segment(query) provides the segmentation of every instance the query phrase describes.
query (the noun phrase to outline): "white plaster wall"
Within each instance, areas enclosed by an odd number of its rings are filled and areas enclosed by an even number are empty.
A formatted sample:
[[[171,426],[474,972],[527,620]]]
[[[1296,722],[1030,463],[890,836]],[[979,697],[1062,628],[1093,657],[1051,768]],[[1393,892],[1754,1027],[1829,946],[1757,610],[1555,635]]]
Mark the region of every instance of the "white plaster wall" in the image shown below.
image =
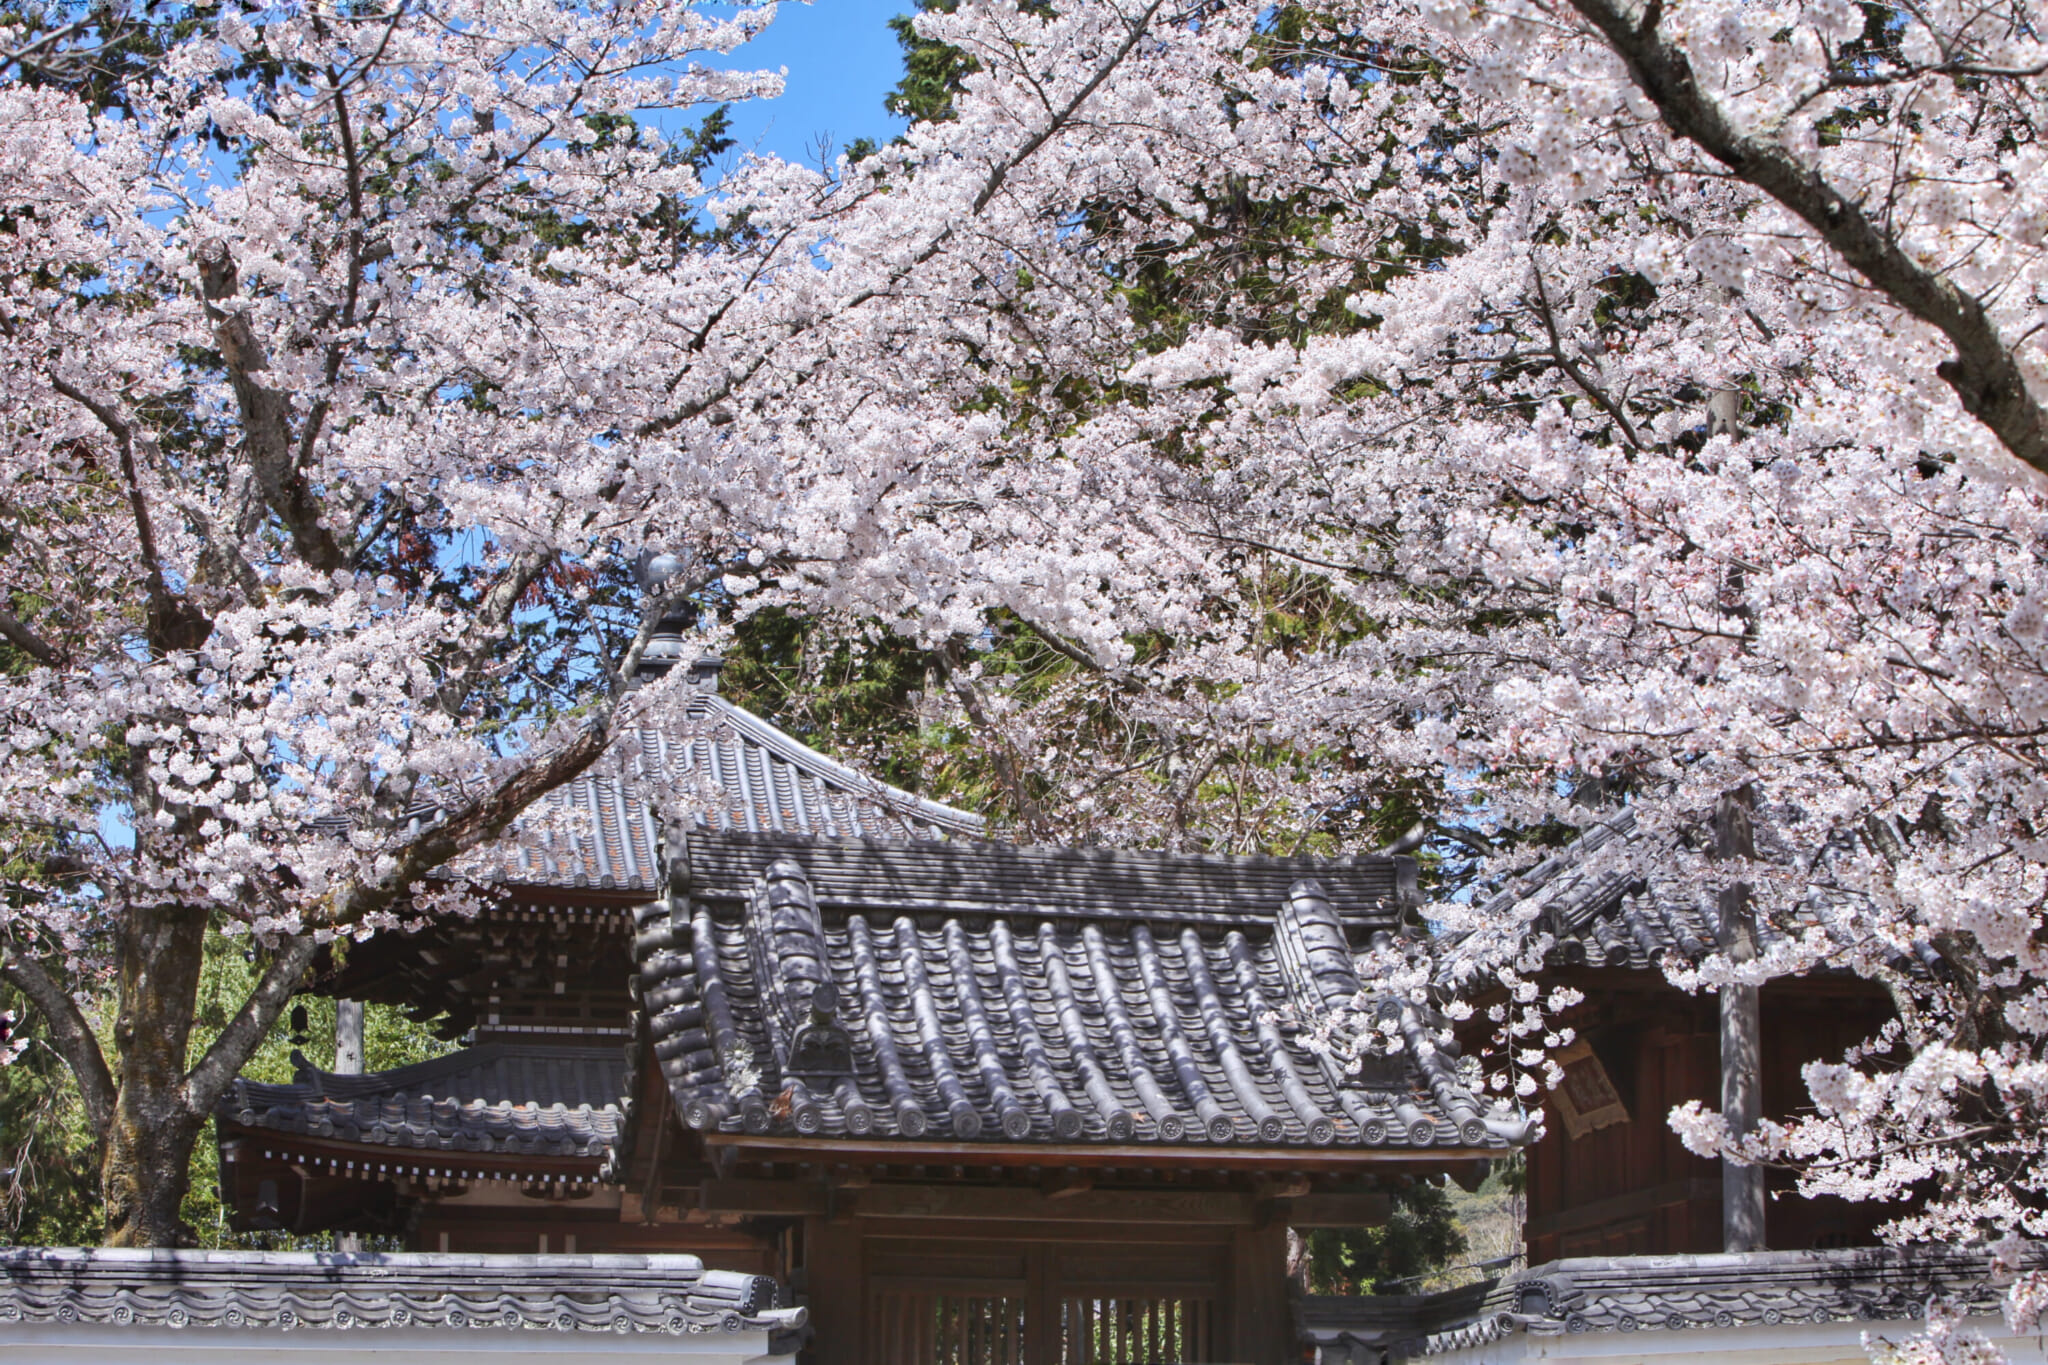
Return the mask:
[[[401,1365],[490,1365],[502,1359],[509,1365],[569,1365],[588,1361],[595,1365],[793,1365],[793,1355],[770,1355],[766,1331],[683,1333],[618,1333],[488,1329],[374,1328],[352,1329],[176,1328],[135,1325],[8,1324],[0,1327],[0,1365]]]
[[[1748,1365],[1870,1365],[1861,1341],[1864,1333],[1896,1341],[1916,1334],[1917,1324],[1910,1322],[1842,1322],[1674,1330],[1609,1331],[1540,1336],[1520,1332],[1488,1345],[1427,1357],[1428,1365],[1522,1365],[1526,1362],[1548,1365]],[[2042,1337],[2014,1337],[1999,1317],[1971,1319],[1967,1326],[1996,1343],[2011,1365],[2048,1365]]]

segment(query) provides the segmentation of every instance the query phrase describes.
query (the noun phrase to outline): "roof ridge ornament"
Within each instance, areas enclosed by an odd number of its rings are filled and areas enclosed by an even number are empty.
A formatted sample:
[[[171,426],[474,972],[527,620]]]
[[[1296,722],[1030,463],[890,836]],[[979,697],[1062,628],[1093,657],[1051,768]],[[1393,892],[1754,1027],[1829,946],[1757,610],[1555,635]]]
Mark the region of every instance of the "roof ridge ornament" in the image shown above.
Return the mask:
[[[1341,1012],[1364,1007],[1368,991],[1358,976],[1348,935],[1322,884],[1312,877],[1294,882],[1276,920],[1277,951],[1297,1014],[1310,1026]],[[1338,1073],[1331,1077],[1340,1087],[1348,1082],[1379,1091],[1404,1090],[1409,1082],[1409,1060],[1420,1065],[1421,1057],[1407,1059],[1378,1050],[1365,1050],[1356,1058],[1356,1072],[1346,1076],[1344,1065],[1328,1053],[1318,1051],[1321,1062]],[[1398,1012],[1400,1006],[1375,992],[1373,996],[1377,1016]],[[1374,933],[1375,941],[1388,937],[1383,929]]]
[[[801,863],[786,857],[771,862],[746,911],[745,934],[755,976],[770,996],[767,1020],[784,1076],[798,1082],[832,1079],[853,1075],[851,1038],[837,1020],[840,993],[830,974],[822,924],[809,881]],[[803,1100],[793,1096],[792,1108]]]

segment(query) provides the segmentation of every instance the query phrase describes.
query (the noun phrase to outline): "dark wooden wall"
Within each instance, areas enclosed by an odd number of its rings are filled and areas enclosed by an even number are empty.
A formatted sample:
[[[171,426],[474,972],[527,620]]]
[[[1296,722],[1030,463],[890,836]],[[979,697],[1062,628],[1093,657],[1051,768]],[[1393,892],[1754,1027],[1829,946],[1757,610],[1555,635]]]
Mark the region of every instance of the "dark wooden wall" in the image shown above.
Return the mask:
[[[1529,1154],[1526,1241],[1531,1264],[1574,1256],[1700,1253],[1722,1250],[1719,1163],[1690,1154],[1669,1127],[1667,1114],[1689,1098],[1719,1106],[1718,999],[1711,995],[1689,996],[1643,973],[1587,971],[1568,980],[1588,997],[1567,1019],[1590,1041],[1629,1111],[1629,1120],[1572,1139],[1554,1109],[1546,1115],[1548,1134]],[[1797,979],[1774,983],[1763,992],[1764,1111],[1782,1119],[1810,1105],[1800,1071],[1807,1061],[1839,1057],[1845,1048],[1871,1035],[1891,1013],[1882,993],[1858,981]],[[1802,1199],[1793,1194],[1791,1177],[1771,1174],[1766,1239],[1773,1250],[1870,1244],[1877,1225],[1899,1210],[1829,1198]]]

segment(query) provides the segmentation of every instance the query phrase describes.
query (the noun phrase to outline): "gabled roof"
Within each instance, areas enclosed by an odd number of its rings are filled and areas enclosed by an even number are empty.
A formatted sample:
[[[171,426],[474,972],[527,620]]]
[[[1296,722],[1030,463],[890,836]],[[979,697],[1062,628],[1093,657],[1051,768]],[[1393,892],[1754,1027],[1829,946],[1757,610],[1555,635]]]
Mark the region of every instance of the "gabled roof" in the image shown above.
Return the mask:
[[[1309,1046],[1310,1025],[1361,996],[1349,934],[1394,933],[1410,876],[1401,859],[1307,860],[1201,858],[951,843],[911,845],[699,833],[689,840],[688,902],[653,907],[637,944],[648,1031],[683,1121],[709,1133],[873,1143],[1094,1144],[1188,1149],[1506,1150],[1526,1132],[1525,1122],[1493,1113],[1463,1085],[1454,1058],[1428,1041],[1434,1020],[1410,1000],[1378,1001],[1398,1021],[1404,1049],[1353,1072]]]
[[[252,1329],[499,1329],[615,1333],[784,1332],[804,1325],[805,1310],[786,1307],[777,1283],[767,1277],[707,1269],[695,1255],[539,1256],[30,1248],[0,1252],[0,1324],[19,1324]],[[359,1349],[378,1349],[373,1338]]]
[[[286,1086],[237,1079],[216,1106],[222,1125],[384,1147],[438,1152],[503,1153],[598,1160],[618,1134],[627,1067],[619,1049],[489,1044],[395,1070],[356,1075],[329,1074],[301,1063],[295,1082]]]
[[[661,886],[660,829],[648,799],[649,789],[693,814],[695,823],[705,829],[905,840],[983,837],[984,817],[903,790],[829,757],[716,693],[717,660],[705,660],[693,671],[680,716],[662,725],[622,732],[598,774],[581,776],[539,798],[497,839],[458,859],[449,872],[483,883],[546,888],[647,891]],[[424,800],[406,813],[415,826],[439,819],[439,807]],[[312,824],[326,834],[347,835],[348,821],[323,817]]]

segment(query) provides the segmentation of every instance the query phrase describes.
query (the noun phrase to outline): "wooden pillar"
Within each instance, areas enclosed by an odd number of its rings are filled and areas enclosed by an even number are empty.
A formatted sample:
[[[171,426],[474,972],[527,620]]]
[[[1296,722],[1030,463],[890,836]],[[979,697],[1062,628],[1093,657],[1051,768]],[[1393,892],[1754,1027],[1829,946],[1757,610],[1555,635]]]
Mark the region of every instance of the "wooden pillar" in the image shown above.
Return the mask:
[[[1729,984],[1720,990],[1721,1109],[1732,1130],[1738,1135],[1752,1132],[1761,1116],[1761,1055],[1759,991],[1755,986]],[[1722,1176],[1723,1238],[1725,1252],[1761,1251],[1765,1246],[1765,1174],[1760,1166],[1740,1165],[1724,1159]],[[1754,857],[1753,818],[1754,791],[1746,787],[1721,795],[1716,814],[1716,857],[1725,859]],[[1732,961],[1741,964],[1755,959],[1756,939],[1747,883],[1737,882],[1719,893],[1720,943]]]
[[[863,1365],[866,1347],[865,1298],[866,1289],[858,1225],[854,1220],[813,1217],[806,1220],[804,1232],[805,1299],[808,1309],[812,1343],[802,1356],[803,1365]]]
[[[1292,1317],[1287,1293],[1287,1231],[1283,1220],[1276,1218],[1261,1226],[1239,1228],[1234,1235],[1232,1252],[1232,1301],[1228,1306],[1229,1360],[1247,1365],[1282,1365],[1295,1358]]]
[[[336,1005],[335,1052],[332,1070],[335,1074],[361,1075],[365,1068],[365,1026],[363,1001],[337,1000]]]

